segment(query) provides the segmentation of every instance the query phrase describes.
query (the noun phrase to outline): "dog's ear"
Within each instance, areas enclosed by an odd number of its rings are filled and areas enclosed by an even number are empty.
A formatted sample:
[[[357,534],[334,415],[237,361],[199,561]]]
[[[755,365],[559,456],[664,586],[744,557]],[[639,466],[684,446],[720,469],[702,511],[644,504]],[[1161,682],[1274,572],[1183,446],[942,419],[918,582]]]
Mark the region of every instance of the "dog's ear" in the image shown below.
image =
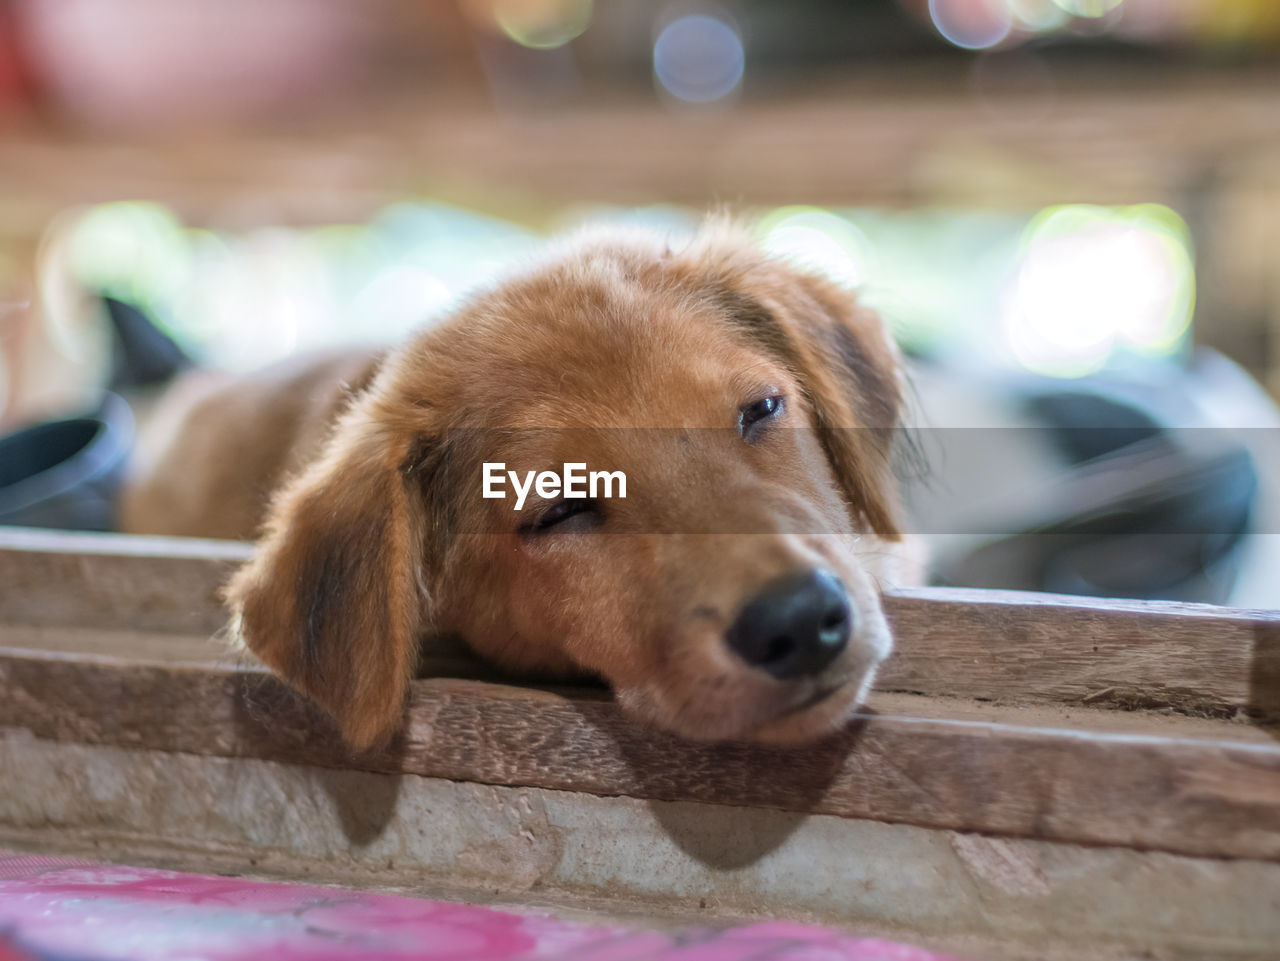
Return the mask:
[[[414,445],[402,431],[380,420],[374,400],[367,394],[340,421],[320,459],[276,495],[255,554],[235,575],[225,592],[233,614],[232,629],[237,638],[283,678],[332,714],[349,746],[361,751],[384,743],[400,723],[406,688],[415,664],[418,635],[426,615],[423,584],[425,510],[420,482],[409,476]]]
[[[892,455],[902,404],[901,359],[879,315],[858,303],[854,294],[821,278],[771,261],[738,275],[727,287],[726,306],[734,323],[789,367],[799,380],[813,411],[822,444],[848,501],[857,526],[890,541],[901,540]]]

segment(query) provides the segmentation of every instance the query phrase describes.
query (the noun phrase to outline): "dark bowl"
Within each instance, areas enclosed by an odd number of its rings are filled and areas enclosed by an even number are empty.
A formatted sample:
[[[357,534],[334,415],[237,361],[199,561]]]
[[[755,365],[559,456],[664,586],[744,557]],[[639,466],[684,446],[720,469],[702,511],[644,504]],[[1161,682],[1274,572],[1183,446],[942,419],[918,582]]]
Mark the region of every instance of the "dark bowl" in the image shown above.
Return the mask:
[[[34,425],[0,438],[0,524],[102,531],[113,530],[117,495],[134,435],[134,422],[128,404],[116,395],[107,393],[98,411],[80,417]]]

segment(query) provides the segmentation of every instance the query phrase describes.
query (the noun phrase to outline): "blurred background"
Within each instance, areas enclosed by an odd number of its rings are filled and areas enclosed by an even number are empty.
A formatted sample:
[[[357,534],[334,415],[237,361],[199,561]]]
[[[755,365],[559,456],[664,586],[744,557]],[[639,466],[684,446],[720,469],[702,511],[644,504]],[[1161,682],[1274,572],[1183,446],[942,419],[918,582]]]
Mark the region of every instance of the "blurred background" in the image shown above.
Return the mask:
[[[717,205],[755,218],[761,244],[853,287],[885,316],[913,364],[917,454],[905,468],[918,531],[930,541],[936,583],[1280,606],[1280,422],[1273,400],[1280,388],[1280,2],[1264,0],[276,0],[0,0],[0,522],[104,529],[133,421],[117,392],[144,409],[147,393],[187,362],[245,370],[308,347],[395,340],[528,254],[548,232],[604,219],[683,233]]]

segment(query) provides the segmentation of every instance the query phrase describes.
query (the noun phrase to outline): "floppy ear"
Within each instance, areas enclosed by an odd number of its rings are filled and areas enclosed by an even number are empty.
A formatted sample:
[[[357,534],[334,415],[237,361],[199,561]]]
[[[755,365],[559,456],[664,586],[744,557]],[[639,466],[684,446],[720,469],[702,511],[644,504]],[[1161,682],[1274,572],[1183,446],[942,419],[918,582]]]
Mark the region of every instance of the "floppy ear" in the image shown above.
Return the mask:
[[[853,294],[818,277],[771,262],[739,278],[728,298],[733,321],[786,363],[798,377],[815,414],[817,431],[859,527],[890,541],[902,540],[897,518],[899,508],[892,466],[892,450],[902,404],[901,359],[879,315],[858,303]]]
[[[368,396],[341,419],[321,458],[273,499],[264,534],[253,557],[234,577],[225,591],[233,613],[232,628],[240,641],[283,678],[332,714],[350,747],[361,751],[384,742],[400,724],[406,686],[415,664],[417,637],[425,615],[421,581],[425,520],[419,484],[406,481],[411,444],[402,432],[377,422]]]

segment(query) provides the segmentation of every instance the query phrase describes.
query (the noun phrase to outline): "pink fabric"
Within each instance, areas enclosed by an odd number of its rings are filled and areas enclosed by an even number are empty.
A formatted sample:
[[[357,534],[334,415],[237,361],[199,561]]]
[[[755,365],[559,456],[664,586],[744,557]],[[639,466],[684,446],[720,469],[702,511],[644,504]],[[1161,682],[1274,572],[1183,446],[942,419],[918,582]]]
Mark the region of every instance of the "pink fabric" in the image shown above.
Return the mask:
[[[196,957],[209,961],[519,961],[554,958],[569,961],[947,961],[940,956],[908,945],[850,937],[833,930],[779,921],[726,929],[698,927],[662,932],[567,922],[549,916],[326,887],[253,881],[0,852],[0,961],[177,961]]]

